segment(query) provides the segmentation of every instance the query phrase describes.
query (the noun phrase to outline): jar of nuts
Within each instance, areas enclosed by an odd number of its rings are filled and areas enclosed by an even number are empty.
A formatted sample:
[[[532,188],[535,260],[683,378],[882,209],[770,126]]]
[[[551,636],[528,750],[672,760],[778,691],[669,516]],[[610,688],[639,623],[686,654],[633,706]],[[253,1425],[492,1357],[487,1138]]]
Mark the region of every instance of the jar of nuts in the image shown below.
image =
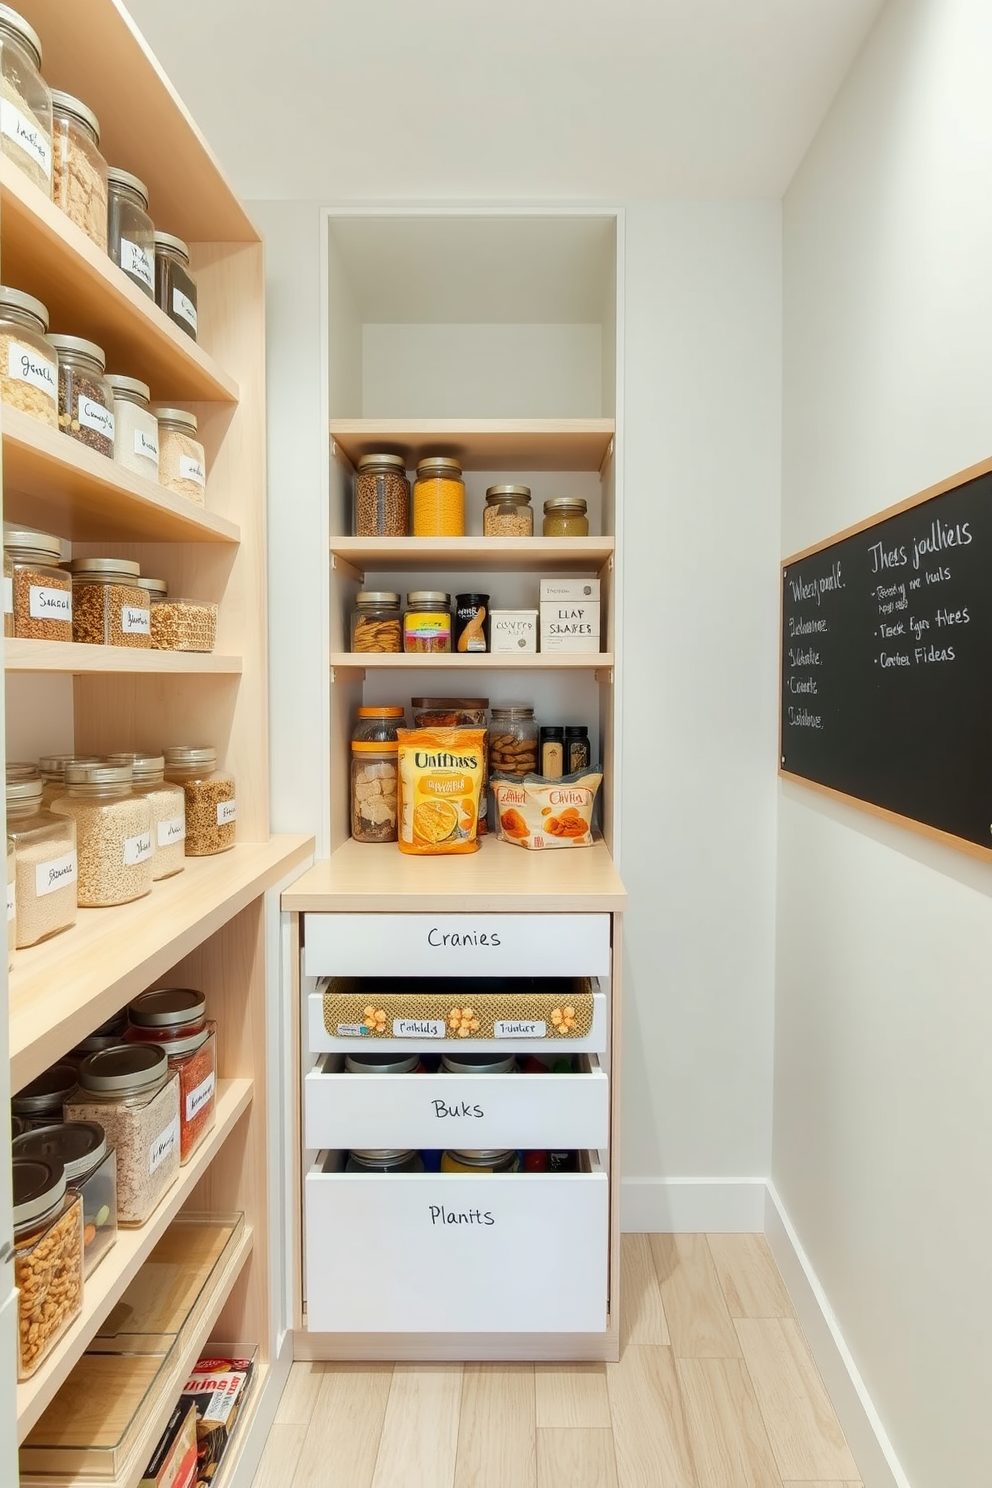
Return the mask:
[[[164,750],[165,778],[180,785],[185,795],[186,838],[185,849],[186,856],[206,856],[228,850],[235,845],[237,809],[235,779],[230,773],[216,768],[216,750],[211,747],[172,746]]]
[[[13,9],[4,4],[0,9],[0,98],[2,102],[3,126],[0,132],[0,150],[50,198],[52,193],[52,116],[51,93],[41,74],[42,52],[40,39],[34,29]]]
[[[14,621],[14,635],[21,638],[45,640],[71,641],[73,637],[73,606],[72,581],[60,564],[62,548],[58,537],[28,530],[6,530],[4,537],[4,549],[11,559]]]
[[[160,483],[174,493],[188,498],[202,507],[205,503],[206,468],[204,447],[197,437],[197,416],[185,410],[155,405],[153,410],[158,421],[159,435],[159,457],[158,478]]]
[[[491,712],[491,724],[489,738],[489,758],[490,776],[499,775],[520,778],[537,769],[539,729],[532,706],[520,703],[493,705]]]
[[[366,454],[359,459],[355,490],[355,534],[359,536],[406,536],[409,532],[410,489],[406,475],[404,457],[392,454]]]
[[[93,342],[78,337],[55,333],[48,337],[58,356],[59,410],[58,421],[61,431],[107,458],[113,458],[115,433],[114,399],[112,390],[104,375],[105,359],[103,350]]]
[[[484,535],[488,537],[529,537],[533,535],[533,510],[531,506],[531,488],[520,485],[495,485],[486,490],[486,505],[483,515]]]
[[[12,1152],[14,1158],[38,1158],[62,1162],[67,1182],[81,1195],[83,1214],[83,1257],[84,1275],[89,1276],[113,1245],[117,1239],[116,1154],[108,1145],[103,1127],[96,1122],[60,1122],[22,1135],[14,1141]]]
[[[83,558],[71,560],[66,566],[72,574],[73,594],[73,639],[77,642],[151,649],[151,619],[148,593],[135,582],[139,575],[139,563],[117,558]]]
[[[152,861],[152,880],[156,883],[185,869],[185,800],[182,788],[178,785],[164,780],[164,757],[134,754],[114,754],[107,759],[110,764],[130,765],[132,772],[132,789],[135,796],[142,797],[148,802],[151,812],[151,825],[154,853]]]
[[[34,297],[16,289],[0,285],[0,399],[5,404],[53,427],[58,427],[58,371],[56,355],[46,336],[49,320],[46,306]],[[0,131],[0,143],[7,138]]]
[[[107,164],[99,149],[100,131],[96,116],[86,105],[72,95],[58,90],[52,90],[53,123],[53,199],[65,214],[106,254],[108,243],[107,207],[108,203]]]
[[[7,834],[14,846],[18,948],[34,945],[73,925],[77,916],[76,890],[77,868],[75,825],[73,820],[41,809],[43,782],[37,775],[34,779],[7,779],[6,787]]]
[[[148,214],[148,191],[143,181],[131,173],[117,167],[108,167],[108,250],[111,258],[148,297],[155,299],[154,224]]]
[[[151,823],[151,811],[147,800],[132,794],[130,765],[100,764],[68,764],[65,769],[67,794],[52,802],[52,812],[76,819],[78,867],[77,901],[80,907],[102,907],[126,903],[150,893],[154,850]]]
[[[15,1286],[18,1290],[18,1380],[30,1379],[64,1331],[81,1312],[83,1280],[83,1221],[80,1194],[67,1186],[63,1164],[52,1158],[18,1157],[12,1165]]]
[[[351,620],[351,649],[356,652],[381,652],[400,653],[403,648],[402,622],[400,610],[400,594],[389,591],[362,591],[357,594]]]

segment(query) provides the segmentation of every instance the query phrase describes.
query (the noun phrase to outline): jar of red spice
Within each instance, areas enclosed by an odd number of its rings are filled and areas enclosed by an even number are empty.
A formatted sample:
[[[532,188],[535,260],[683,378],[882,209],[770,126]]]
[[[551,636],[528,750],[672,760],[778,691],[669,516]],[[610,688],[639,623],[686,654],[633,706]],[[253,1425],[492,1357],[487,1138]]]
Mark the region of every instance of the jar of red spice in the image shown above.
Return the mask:
[[[142,994],[129,1005],[126,1041],[154,1043],[167,1055],[170,1070],[175,1070],[179,1075],[180,1164],[185,1165],[216,1120],[216,1022],[206,1018],[205,996],[193,988],[160,988]]]

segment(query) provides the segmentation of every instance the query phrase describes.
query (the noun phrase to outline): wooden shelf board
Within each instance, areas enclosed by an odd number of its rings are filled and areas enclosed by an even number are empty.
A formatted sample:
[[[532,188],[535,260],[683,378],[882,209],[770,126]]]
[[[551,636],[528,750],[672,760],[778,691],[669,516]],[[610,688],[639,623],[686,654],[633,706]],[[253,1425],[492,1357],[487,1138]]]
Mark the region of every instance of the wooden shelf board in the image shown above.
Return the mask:
[[[378,670],[382,669],[413,670],[433,669],[458,671],[529,670],[595,670],[612,668],[614,659],[612,653],[521,653],[517,654],[465,653],[367,653],[335,652],[330,657],[330,667],[350,670]]]
[[[85,1280],[83,1313],[57,1344],[34,1376],[17,1387],[18,1442],[23,1441],[68,1376],[73,1367],[155,1247],[253,1099],[253,1083],[249,1078],[218,1081],[216,1125],[173,1183],[146,1224],[138,1229],[120,1229],[115,1244],[93,1274]]]
[[[169,491],[156,482],[138,477],[113,461],[18,410],[5,406],[0,413],[0,431],[3,445],[4,515],[6,522],[54,533],[72,541],[240,542],[239,525]]]
[[[231,851],[203,859],[187,858],[184,872],[154,885],[150,896],[117,908],[80,910],[76,925],[42,944],[15,952],[15,964],[9,978],[9,1036],[12,1092],[16,1092],[171,967],[310,855],[314,840],[304,836],[274,836],[264,843],[239,843]]]
[[[331,553],[364,573],[370,571],[428,572],[469,570],[474,571],[597,572],[612,559],[615,548],[614,537],[605,536],[563,540],[548,538],[497,538],[471,537],[444,539],[426,538],[377,538],[337,537],[330,540]]]
[[[494,471],[599,471],[615,434],[615,420],[604,418],[572,419],[488,419],[392,420],[377,419],[331,419],[330,435],[354,466],[361,455],[378,451],[405,454],[411,469],[424,456],[450,454],[458,458],[464,469]]]
[[[4,642],[4,665],[7,672],[47,672],[79,674],[224,674],[237,675],[242,672],[242,658],[210,653],[172,652],[125,647],[92,645],[79,643],[6,638]]]
[[[154,399],[166,402],[201,400],[237,403],[239,386],[200,346],[182,331],[100,249],[5,156],[0,156],[0,256],[5,284],[35,294],[48,308],[51,330],[90,338],[104,349],[108,371],[137,377],[149,384]]]
[[[587,912],[621,910],[627,895],[606,845],[601,840],[588,849],[529,851],[487,836],[476,854],[423,857],[402,854],[395,844],[361,844],[349,839],[327,859],[317,863],[281,895],[283,910],[313,912]]]

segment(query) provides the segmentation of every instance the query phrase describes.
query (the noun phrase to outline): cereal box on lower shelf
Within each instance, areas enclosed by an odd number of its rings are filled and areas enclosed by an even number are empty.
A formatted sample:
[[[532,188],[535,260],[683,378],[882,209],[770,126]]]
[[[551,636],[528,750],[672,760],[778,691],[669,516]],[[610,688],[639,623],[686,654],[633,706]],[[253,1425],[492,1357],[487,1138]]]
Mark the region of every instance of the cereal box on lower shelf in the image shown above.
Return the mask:
[[[212,1482],[227,1450],[231,1437],[252,1385],[255,1369],[255,1352],[219,1351],[202,1354],[185,1384],[179,1407],[196,1406],[197,1472],[194,1481],[198,1488],[207,1488]]]

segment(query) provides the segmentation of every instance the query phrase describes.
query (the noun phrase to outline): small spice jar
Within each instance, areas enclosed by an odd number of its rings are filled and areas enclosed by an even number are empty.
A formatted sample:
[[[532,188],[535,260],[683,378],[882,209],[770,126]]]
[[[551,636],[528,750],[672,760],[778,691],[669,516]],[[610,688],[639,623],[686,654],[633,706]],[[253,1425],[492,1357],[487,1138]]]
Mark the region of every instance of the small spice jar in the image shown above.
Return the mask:
[[[29,1131],[63,1121],[65,1104],[74,1094],[77,1084],[77,1068],[66,1060],[51,1067],[11,1097],[11,1112],[22,1122],[24,1131]]]
[[[130,765],[100,764],[72,764],[65,766],[66,795],[53,801],[51,811],[76,820],[78,867],[77,901],[80,907],[103,907],[126,903],[151,892],[154,847],[151,828],[151,810],[147,801],[132,792]]]
[[[33,181],[48,198],[52,193],[52,104],[50,91],[41,74],[42,52],[40,39],[32,27],[15,11],[3,4],[0,9],[0,147],[18,168]]]
[[[140,995],[129,1004],[126,1042],[155,1043],[165,1051],[171,1068],[179,1074],[180,1162],[184,1166],[216,1120],[216,1023],[206,1018],[206,999],[198,990],[183,988],[159,988]]]
[[[97,117],[82,101],[70,94],[52,89],[53,131],[53,175],[52,196],[57,206],[106,254],[108,246],[108,203],[107,164],[99,149],[100,131]]]
[[[31,639],[69,641],[73,640],[73,604],[72,581],[60,564],[62,548],[59,538],[38,532],[10,529],[4,533],[4,549],[11,559],[15,637]]]
[[[441,1172],[454,1173],[489,1173],[514,1172],[519,1170],[519,1158],[516,1151],[503,1149],[485,1149],[483,1150],[455,1150],[445,1151],[442,1155],[440,1167]]]
[[[135,581],[140,574],[137,562],[116,558],[82,558],[70,561],[66,566],[72,574],[73,594],[73,639],[78,642],[151,649],[150,608],[148,594]]]
[[[14,1265],[14,1279],[18,1294],[18,1380],[31,1378],[59,1338],[83,1309],[83,1209],[78,1191],[68,1187],[63,1165],[56,1160],[20,1156],[12,1163]]]
[[[0,285],[0,401],[54,428],[58,427],[58,367],[56,355],[46,336],[49,320],[46,306],[34,297],[16,289]],[[6,136],[0,130],[0,142],[6,142]]]
[[[540,728],[540,773],[548,780],[560,780],[565,770],[565,738],[563,726],[550,725]]]
[[[351,747],[351,801],[352,835],[356,841],[365,843],[396,842],[398,835],[398,742],[373,742],[353,741]]]
[[[154,235],[156,286],[155,295],[156,303],[174,323],[195,341],[197,337],[197,286],[189,271],[189,248],[183,240],[168,233],[156,231]]]
[[[533,537],[533,510],[531,506],[531,488],[521,485],[497,485],[486,489],[486,504],[483,514],[483,534],[488,537]]]
[[[455,595],[454,622],[454,649],[460,653],[484,653],[490,650],[490,595],[481,593],[468,593]]]
[[[491,715],[492,719],[489,736],[489,766],[491,775],[497,774],[519,778],[537,770],[539,730],[532,705],[513,703],[492,706]]]
[[[97,1122],[64,1122],[40,1128],[14,1140],[12,1151],[14,1159],[30,1158],[61,1162],[67,1183],[79,1193],[82,1201],[83,1235],[83,1275],[89,1276],[115,1243],[117,1236],[117,1202],[116,1153],[108,1144],[103,1127]]]
[[[66,794],[65,769],[68,764],[95,764],[101,762],[101,757],[93,755],[52,755],[40,757],[39,768],[42,776],[43,786],[41,806],[48,811],[53,801]]]
[[[400,1173],[420,1173],[424,1171],[422,1160],[416,1151],[400,1149],[362,1150],[351,1149],[345,1167],[345,1171],[355,1173],[359,1172],[387,1174]]]
[[[169,1069],[167,1054],[159,1044],[121,1044],[87,1056],[79,1066],[79,1088],[66,1107],[66,1120],[98,1122],[105,1130],[108,1144],[117,1151],[118,1223],[132,1228],[144,1224],[178,1174],[180,1162],[178,1074]]]
[[[159,482],[174,493],[188,498],[201,506],[205,504],[206,465],[204,447],[197,439],[197,420],[195,415],[186,410],[157,406],[152,409],[158,419],[159,435]]]
[[[456,537],[465,535],[465,489],[460,463],[450,456],[425,458],[418,463],[416,480],[413,491],[413,531],[415,536]]]
[[[7,833],[15,858],[17,947],[27,947],[47,939],[75,923],[77,912],[77,862],[75,821],[42,809],[43,780],[39,778],[6,780]]]
[[[359,458],[355,489],[355,508],[354,529],[357,536],[405,536],[409,534],[410,488],[406,475],[404,457],[392,454],[367,454]]]
[[[591,755],[588,726],[569,725],[564,728],[565,774],[570,774],[589,769],[591,761]]]
[[[108,167],[108,250],[111,258],[148,297],[155,299],[155,267],[154,226],[148,214],[148,190],[140,178],[118,167]]]
[[[185,869],[185,798],[181,786],[164,780],[164,757],[138,754],[116,754],[108,757],[108,763],[116,765],[130,765],[132,773],[132,789],[135,796],[142,797],[148,802],[151,812],[151,828],[154,852],[152,863],[152,880],[156,883]]]
[[[230,773],[216,768],[216,750],[211,747],[172,746],[164,750],[165,778],[180,785],[185,796],[186,837],[185,850],[186,856],[206,856],[228,850],[235,845],[237,809],[235,779]]]
[[[579,498],[552,498],[544,502],[543,535],[547,537],[585,537],[589,535],[589,526],[586,500]]]
[[[407,608],[404,615],[404,651],[408,653],[446,653],[451,651],[451,595],[442,591],[411,591],[407,597]]]
[[[79,337],[54,333],[48,337],[58,356],[59,411],[58,420],[61,431],[108,458],[113,458],[115,438],[114,394],[104,375],[105,359],[102,349],[94,343]]]
[[[351,650],[357,652],[389,652],[398,653],[402,651],[402,621],[400,611],[400,594],[390,591],[362,591],[357,594],[351,620]]]
[[[150,391],[148,385],[138,379],[118,374],[108,374],[106,381],[113,395],[116,426],[113,453],[114,461],[134,474],[158,482],[159,442],[159,422],[149,407]]]

